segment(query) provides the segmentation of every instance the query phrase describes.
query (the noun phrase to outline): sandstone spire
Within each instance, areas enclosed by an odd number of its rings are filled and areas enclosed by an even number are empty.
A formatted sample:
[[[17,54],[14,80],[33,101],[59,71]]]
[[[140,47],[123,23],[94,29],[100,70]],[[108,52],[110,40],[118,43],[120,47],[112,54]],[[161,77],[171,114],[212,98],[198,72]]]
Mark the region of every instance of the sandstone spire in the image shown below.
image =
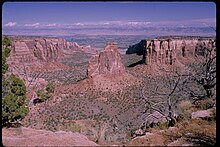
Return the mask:
[[[99,75],[110,75],[117,74],[117,75],[125,72],[125,68],[121,61],[121,54],[119,53],[117,45],[114,43],[108,43],[104,50],[99,53],[100,54],[93,57],[92,58],[89,63],[88,72],[88,77],[93,77]]]

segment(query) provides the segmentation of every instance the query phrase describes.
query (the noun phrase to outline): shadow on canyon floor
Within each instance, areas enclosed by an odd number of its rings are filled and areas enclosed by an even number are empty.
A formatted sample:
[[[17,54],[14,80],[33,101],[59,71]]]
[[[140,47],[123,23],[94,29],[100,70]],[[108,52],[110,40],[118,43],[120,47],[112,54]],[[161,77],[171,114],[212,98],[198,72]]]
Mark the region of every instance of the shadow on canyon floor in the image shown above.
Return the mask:
[[[144,64],[142,60],[139,60],[139,61],[129,65],[126,67],[134,67],[140,64]]]

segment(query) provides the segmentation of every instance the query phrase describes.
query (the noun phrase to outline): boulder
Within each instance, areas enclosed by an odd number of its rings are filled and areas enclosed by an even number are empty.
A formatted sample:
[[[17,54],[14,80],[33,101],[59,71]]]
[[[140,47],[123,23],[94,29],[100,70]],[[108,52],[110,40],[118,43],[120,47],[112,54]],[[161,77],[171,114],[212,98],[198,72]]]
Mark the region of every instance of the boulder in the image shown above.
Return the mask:
[[[139,129],[135,131],[134,134],[136,136],[140,136],[145,135],[144,131],[141,129]]]
[[[163,115],[156,111],[155,111],[150,115],[148,116],[146,120],[149,125],[154,125],[159,123],[160,122],[165,122],[166,120],[166,119]]]
[[[194,112],[192,112],[191,117],[192,119],[203,118],[211,118],[212,112],[211,110],[213,109],[208,109],[206,110],[202,110]]]

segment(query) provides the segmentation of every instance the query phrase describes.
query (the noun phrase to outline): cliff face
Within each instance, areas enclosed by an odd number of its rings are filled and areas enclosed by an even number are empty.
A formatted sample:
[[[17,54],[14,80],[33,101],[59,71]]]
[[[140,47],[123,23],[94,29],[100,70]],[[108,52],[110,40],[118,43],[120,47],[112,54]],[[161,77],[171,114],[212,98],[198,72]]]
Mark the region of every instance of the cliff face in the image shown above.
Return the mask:
[[[99,75],[107,75],[120,74],[125,72],[125,68],[121,61],[121,55],[118,50],[118,47],[113,43],[109,43],[102,52],[98,53],[100,54],[95,56],[90,60],[88,70],[88,77],[93,77]]]
[[[22,75],[23,69],[26,68],[25,70],[31,70],[45,68],[45,65],[50,64],[55,64],[53,65],[59,67],[68,68],[67,67],[63,65],[63,67],[60,62],[59,64],[59,59],[61,59],[67,57],[77,51],[81,51],[85,49],[87,47],[79,46],[77,43],[73,42],[68,42],[64,39],[57,38],[35,37],[29,37],[13,36],[11,37],[12,43],[12,50],[8,59],[7,60],[7,64],[8,62],[10,68],[9,70],[14,73],[17,73],[18,75]]]
[[[204,47],[207,48],[215,46],[215,40],[213,39],[207,39],[209,38],[202,39],[193,37],[189,38],[171,38],[167,37],[169,38],[165,38],[151,39],[143,40],[137,44],[130,47],[128,49],[125,54],[131,54],[135,53],[138,55],[143,55],[143,61],[147,64],[158,63],[167,64],[171,64],[181,56],[182,57],[193,57],[197,55],[204,55],[205,49],[204,51]]]
[[[48,38],[36,37],[32,38],[24,37],[25,38],[19,37],[12,37],[13,49],[12,47],[11,57],[13,57],[13,61],[16,62],[16,61],[20,63],[23,62],[50,62],[57,61],[59,57],[60,58],[66,54],[70,54],[74,52],[74,51],[81,50],[84,46],[80,46],[76,43],[72,42],[68,42],[64,39],[52,38]]]
[[[38,86],[43,88],[42,84],[43,85],[45,86],[47,82],[43,79],[38,77],[33,78],[33,75],[40,73],[42,73],[45,71],[55,71],[67,69],[71,69],[71,67],[63,64],[59,60],[68,57],[72,55],[76,52],[79,51],[83,51],[89,47],[80,46],[76,43],[72,42],[68,42],[64,39],[57,38],[41,37],[36,37],[14,36],[10,36],[10,37],[12,41],[12,46],[10,55],[7,59],[7,63],[9,66],[9,72],[13,73],[17,75],[21,78],[24,79],[25,83],[28,88],[28,92],[32,87],[35,91],[36,89],[33,84],[36,83],[42,86]],[[34,92],[29,92],[32,93]]]

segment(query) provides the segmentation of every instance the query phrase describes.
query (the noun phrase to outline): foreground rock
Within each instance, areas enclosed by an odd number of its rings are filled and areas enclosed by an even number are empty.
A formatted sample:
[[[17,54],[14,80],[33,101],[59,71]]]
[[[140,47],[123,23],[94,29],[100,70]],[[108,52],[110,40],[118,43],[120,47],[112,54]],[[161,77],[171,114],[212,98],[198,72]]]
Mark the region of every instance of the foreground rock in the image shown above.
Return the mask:
[[[79,133],[66,132],[62,131],[55,132],[44,130],[37,130],[29,128],[22,127],[20,128],[16,128],[2,129],[2,142],[4,146],[97,146],[97,144],[91,141],[85,136]]]
[[[203,118],[211,118],[212,116],[212,110],[214,109],[206,109],[208,110],[203,110],[197,111],[192,113],[191,116],[192,119]]]
[[[125,68],[121,61],[121,55],[118,50],[118,47],[113,43],[108,43],[104,50],[97,55],[92,58],[89,63],[88,72],[88,77],[94,77],[100,75],[116,75],[120,74],[125,73]]]

